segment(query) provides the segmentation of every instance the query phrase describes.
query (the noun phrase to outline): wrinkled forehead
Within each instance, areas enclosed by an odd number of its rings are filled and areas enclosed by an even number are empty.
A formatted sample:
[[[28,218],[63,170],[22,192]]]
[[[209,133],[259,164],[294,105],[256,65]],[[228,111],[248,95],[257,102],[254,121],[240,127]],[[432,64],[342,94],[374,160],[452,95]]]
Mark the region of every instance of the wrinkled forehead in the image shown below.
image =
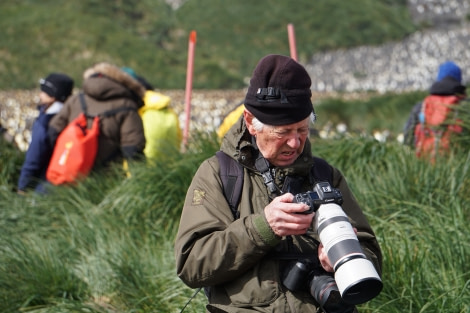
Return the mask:
[[[296,130],[302,128],[309,128],[310,124],[310,117],[308,117],[303,120],[296,123],[285,125],[280,125],[276,126],[272,125],[265,125],[266,128],[272,131],[280,132],[285,131],[289,131]]]

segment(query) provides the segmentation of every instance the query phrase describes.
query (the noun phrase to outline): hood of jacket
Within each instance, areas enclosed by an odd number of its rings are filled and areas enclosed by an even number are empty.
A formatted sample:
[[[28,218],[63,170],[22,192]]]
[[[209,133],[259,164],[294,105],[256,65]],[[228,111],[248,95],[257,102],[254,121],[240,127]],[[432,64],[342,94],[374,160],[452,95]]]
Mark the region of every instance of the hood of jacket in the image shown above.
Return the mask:
[[[255,167],[255,161],[259,154],[254,138],[249,132],[246,126],[243,115],[228,131],[223,139],[220,150],[224,152],[235,159],[245,167],[251,170],[258,172]],[[311,150],[311,145],[308,139],[305,144],[304,150],[294,163],[285,167],[271,167],[276,169],[276,173],[283,177],[290,175],[303,176],[309,175],[312,166],[314,162],[313,156]]]
[[[171,99],[170,97],[158,92],[151,90],[147,90],[145,93],[143,100],[144,102],[144,106],[140,108],[140,112],[141,114],[146,111],[149,110],[161,110],[168,107],[170,105]]]
[[[83,88],[86,94],[98,100],[106,100],[119,97],[132,98],[137,101],[142,105],[146,89],[141,83],[115,65],[104,63],[99,63],[85,70],[83,76],[84,79]]]
[[[432,85],[430,89],[430,94],[435,95],[465,95],[466,93],[466,87],[464,86],[458,81],[452,77],[451,76],[447,76],[441,80],[434,83]]]

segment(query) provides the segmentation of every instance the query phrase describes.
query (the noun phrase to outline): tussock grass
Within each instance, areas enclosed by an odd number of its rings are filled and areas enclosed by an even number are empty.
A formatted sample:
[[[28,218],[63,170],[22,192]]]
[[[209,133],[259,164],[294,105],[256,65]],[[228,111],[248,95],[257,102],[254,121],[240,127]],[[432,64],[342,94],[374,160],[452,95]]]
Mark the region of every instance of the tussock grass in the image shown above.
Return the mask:
[[[469,208],[469,155],[459,153],[440,159],[433,167],[427,162],[415,158],[413,152],[399,144],[391,143],[386,145],[367,139],[351,139],[341,145],[336,142],[318,144],[314,146],[342,169],[375,230],[382,248],[384,257],[384,289],[379,296],[363,306],[363,312],[469,312],[470,289],[469,242],[468,222],[470,217]]]
[[[185,153],[172,151],[166,159],[150,163],[131,163],[131,177],[127,177],[118,166],[90,177],[76,186],[56,188],[47,196],[29,195],[22,198],[6,188],[0,190],[0,312],[179,312],[195,292],[183,284],[176,276],[173,251],[173,243],[186,190],[200,162],[218,150],[218,140],[212,135],[199,134],[192,138]],[[395,142],[381,143],[369,138],[344,138],[333,140],[314,139],[312,148],[314,152],[342,170],[375,231],[382,249],[384,259],[383,276],[384,288],[379,296],[360,306],[360,312],[414,312],[469,312],[470,294],[470,233],[468,229],[470,200],[469,189],[470,155],[458,151],[432,165],[416,158],[408,148]],[[206,300],[202,290],[189,304],[184,312],[203,312]]]
[[[1,148],[0,153],[0,190],[5,191],[11,191],[8,186],[13,186],[17,183],[19,176],[21,166],[24,160],[24,154],[17,147],[3,139],[3,134],[0,134],[0,144]]]

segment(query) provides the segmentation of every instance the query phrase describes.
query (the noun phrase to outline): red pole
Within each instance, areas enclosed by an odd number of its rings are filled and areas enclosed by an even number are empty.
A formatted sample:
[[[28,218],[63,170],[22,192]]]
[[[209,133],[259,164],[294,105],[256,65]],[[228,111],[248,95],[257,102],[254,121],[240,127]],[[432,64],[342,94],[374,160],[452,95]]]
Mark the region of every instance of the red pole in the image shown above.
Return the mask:
[[[188,51],[187,74],[186,78],[185,101],[185,123],[183,135],[183,151],[187,144],[187,142],[189,131],[189,126],[191,114],[190,115],[191,107],[191,97],[193,72],[194,58],[194,53],[196,41],[196,31],[192,30],[189,37]]]
[[[287,26],[288,32],[289,44],[290,48],[290,52],[291,58],[292,58],[296,61],[298,61],[296,47],[296,43],[295,36],[294,27],[292,23],[289,23]]]

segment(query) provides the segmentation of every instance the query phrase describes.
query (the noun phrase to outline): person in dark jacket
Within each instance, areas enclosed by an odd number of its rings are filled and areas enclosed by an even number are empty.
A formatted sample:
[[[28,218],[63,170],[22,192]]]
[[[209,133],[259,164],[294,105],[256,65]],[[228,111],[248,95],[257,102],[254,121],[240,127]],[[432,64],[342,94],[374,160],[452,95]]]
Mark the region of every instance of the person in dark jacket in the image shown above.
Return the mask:
[[[311,191],[320,179],[314,172],[325,172],[332,187],[341,191],[344,200],[342,206],[356,232],[367,262],[380,276],[382,263],[382,254],[374,233],[341,172],[322,159],[313,156],[308,136],[311,122],[315,119],[311,97],[311,79],[304,67],[290,57],[279,55],[268,55],[260,60],[253,73],[244,103],[245,107],[243,115],[228,131],[223,138],[220,150],[243,168],[243,183],[241,197],[236,208],[237,214],[233,214],[229,202],[225,196],[221,176],[221,164],[215,155],[202,163],[194,176],[186,195],[174,248],[177,274],[184,283],[192,288],[204,288],[208,299],[207,312],[267,312],[305,313],[327,311],[326,307],[335,306],[340,309],[333,312],[357,312],[355,306],[345,303],[329,283],[321,297],[315,297],[309,290],[307,281],[322,277],[332,277],[333,267],[323,245],[318,242],[313,225],[315,213],[302,214],[310,208],[306,203],[293,203],[295,194]],[[284,278],[300,260],[312,265],[308,272],[299,277],[305,278],[307,282],[299,281],[300,289],[287,287]]]
[[[460,67],[452,61],[447,61],[439,65],[438,73],[435,81],[431,86],[429,92],[430,95],[448,96],[456,96],[462,99],[466,98],[466,88],[462,83],[462,75]],[[414,105],[404,126],[404,144],[414,148],[415,142],[414,134],[416,125],[420,122],[420,115],[423,101],[420,101]]]
[[[40,102],[38,106],[39,114],[38,118],[34,122],[32,128],[32,137],[25,156],[25,160],[22,166],[17,188],[17,193],[22,194],[29,189],[34,189],[39,193],[45,193],[46,170],[53,152],[53,146],[50,142],[48,136],[48,126],[50,121],[62,108],[65,102],[71,94],[74,86],[74,80],[65,74],[59,73],[50,73],[47,77],[40,80],[40,89],[39,98]]]
[[[144,104],[142,100],[145,93],[144,86],[117,66],[107,63],[99,63],[84,71],[84,81],[82,87],[86,105],[87,115],[95,116],[110,110],[120,109],[117,113],[100,119],[100,131],[96,158],[92,170],[107,166],[111,163],[144,158],[143,151],[146,144],[142,121],[137,110]],[[59,113],[50,121],[49,134],[50,141],[54,143],[63,129],[83,111],[80,100],[79,93],[70,98]],[[90,119],[89,126],[91,125],[92,119]]]

